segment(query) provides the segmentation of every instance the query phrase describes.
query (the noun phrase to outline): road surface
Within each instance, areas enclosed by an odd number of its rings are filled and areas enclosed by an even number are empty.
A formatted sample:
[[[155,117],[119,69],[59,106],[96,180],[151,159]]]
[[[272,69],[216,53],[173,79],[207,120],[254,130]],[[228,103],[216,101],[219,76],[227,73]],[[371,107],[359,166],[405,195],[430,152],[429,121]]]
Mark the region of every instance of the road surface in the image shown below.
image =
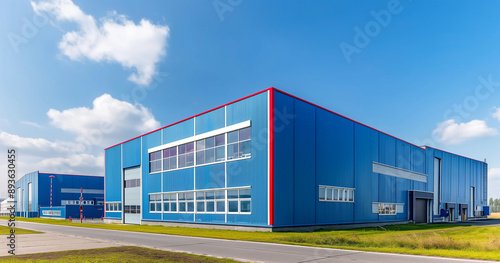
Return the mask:
[[[59,233],[109,241],[164,250],[183,252],[257,262],[340,262],[370,262],[397,263],[404,262],[427,263],[470,262],[490,262],[488,261],[480,261],[421,256],[404,255],[396,254],[322,248],[266,243],[205,238],[146,233],[88,228],[34,223],[17,221],[17,227],[45,232]],[[6,224],[6,220],[0,220],[0,224]],[[23,244],[18,244],[21,248]]]

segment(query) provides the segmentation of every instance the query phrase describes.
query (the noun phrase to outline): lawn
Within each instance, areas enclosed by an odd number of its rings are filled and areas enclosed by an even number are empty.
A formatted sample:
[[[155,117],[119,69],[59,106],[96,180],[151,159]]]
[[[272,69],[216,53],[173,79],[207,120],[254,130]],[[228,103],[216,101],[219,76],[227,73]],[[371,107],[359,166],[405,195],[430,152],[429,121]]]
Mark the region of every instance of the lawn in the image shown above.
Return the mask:
[[[115,247],[98,249],[82,250],[76,250],[56,252],[32,254],[11,256],[0,257],[0,262],[25,262],[50,263],[54,262],[58,263],[75,262],[125,262],[129,263],[136,262],[177,262],[200,263],[238,262],[230,259],[222,259],[196,255],[158,250],[139,247],[128,246],[126,247]]]
[[[105,224],[83,224],[60,220],[35,218],[31,219],[17,218],[18,221],[26,221],[84,227],[121,230],[178,235],[205,237],[263,242],[279,243],[301,245],[383,252],[463,258],[495,260],[500,261],[500,227],[476,226],[461,226],[446,224],[436,224],[416,225],[412,224],[388,226],[373,228],[364,228],[349,230],[326,230],[307,233],[283,232],[243,232],[237,231],[157,226],[137,225]]]
[[[40,232],[29,230],[21,229],[19,228],[15,228],[15,234],[27,234],[42,233]],[[11,234],[10,229],[11,231],[11,228],[7,226],[0,226],[0,235],[2,236],[6,235],[10,235]]]

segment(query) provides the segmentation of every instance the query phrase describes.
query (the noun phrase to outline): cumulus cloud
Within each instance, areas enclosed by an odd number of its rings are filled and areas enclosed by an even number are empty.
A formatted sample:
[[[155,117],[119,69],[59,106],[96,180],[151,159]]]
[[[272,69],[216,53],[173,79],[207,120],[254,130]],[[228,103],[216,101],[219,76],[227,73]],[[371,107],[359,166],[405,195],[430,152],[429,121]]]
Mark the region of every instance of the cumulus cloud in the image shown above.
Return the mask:
[[[0,130],[0,148],[14,148],[19,149],[23,151],[30,151],[32,154],[48,156],[53,156],[58,154],[65,153],[69,152],[75,145],[69,142],[52,142],[48,140],[41,138],[35,138],[23,137],[5,132]]]
[[[482,137],[493,136],[498,134],[498,131],[496,129],[488,127],[485,121],[481,120],[473,120],[469,122],[465,123],[457,123],[453,118],[444,122],[438,123],[436,129],[432,133],[435,138],[439,141],[445,144],[458,144],[471,139]]]
[[[139,135],[146,132],[159,128],[160,124],[154,117],[150,110],[139,104],[133,105],[127,102],[118,100],[108,94],[104,94],[93,101],[93,107],[89,108],[85,107],[73,108],[61,111],[50,109],[47,114],[50,119],[53,126],[75,134],[78,142],[106,147],[119,142]]]
[[[495,112],[493,113],[493,117],[495,117],[499,122],[500,120],[500,108],[497,108]]]
[[[98,62],[116,62],[127,68],[134,68],[137,72],[131,74],[128,79],[139,85],[149,85],[156,70],[156,65],[162,57],[166,55],[166,42],[169,35],[169,26],[153,25],[150,21],[143,19],[137,24],[125,17],[114,12],[108,17],[102,18],[98,21],[90,15],[86,14],[70,0],[50,0],[37,3],[31,2],[32,7],[36,13],[45,12],[54,15],[57,20],[77,23],[79,31],[66,32],[59,44],[59,48],[63,54],[73,60],[87,59]]]

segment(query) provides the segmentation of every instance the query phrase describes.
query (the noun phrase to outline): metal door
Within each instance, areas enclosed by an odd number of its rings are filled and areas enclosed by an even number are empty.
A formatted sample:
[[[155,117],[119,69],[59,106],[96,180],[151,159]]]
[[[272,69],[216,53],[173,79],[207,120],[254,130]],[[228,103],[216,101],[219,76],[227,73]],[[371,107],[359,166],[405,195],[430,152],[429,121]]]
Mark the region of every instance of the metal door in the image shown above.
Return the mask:
[[[425,199],[418,199],[417,197],[416,202],[416,210],[415,208],[416,214],[416,218],[415,216],[416,223],[427,223],[427,219],[428,217],[427,213],[428,209],[427,207],[428,201]]]
[[[124,218],[124,224],[141,224],[141,200],[140,195],[141,191],[141,176],[140,167],[135,167],[133,168],[124,169],[124,202],[123,206]]]

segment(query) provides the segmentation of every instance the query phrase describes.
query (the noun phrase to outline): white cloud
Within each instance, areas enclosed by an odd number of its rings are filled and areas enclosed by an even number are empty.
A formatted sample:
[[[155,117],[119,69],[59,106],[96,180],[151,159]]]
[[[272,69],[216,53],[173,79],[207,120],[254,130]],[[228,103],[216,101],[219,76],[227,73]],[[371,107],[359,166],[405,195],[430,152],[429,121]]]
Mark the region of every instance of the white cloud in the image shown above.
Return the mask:
[[[500,198],[500,190],[499,192],[500,186],[500,168],[489,168],[488,173],[488,198],[492,197],[493,198]]]
[[[493,117],[494,117],[498,120],[500,121],[500,108],[497,108],[495,112],[493,113]]]
[[[150,21],[143,19],[137,24],[123,16],[113,12],[111,16],[102,19],[98,22],[90,15],[86,14],[70,0],[50,0],[37,3],[31,2],[34,11],[38,13],[43,12],[51,13],[60,21],[74,22],[79,25],[79,30],[66,33],[59,44],[59,48],[63,54],[73,60],[81,60],[85,58],[94,61],[119,62],[124,68],[135,68],[137,72],[130,75],[128,79],[139,85],[149,85],[156,70],[156,65],[166,53],[166,41],[169,34],[169,26],[153,25]]]
[[[437,124],[437,128],[432,132],[433,136],[439,141],[445,144],[458,144],[468,140],[481,137],[492,136],[499,134],[496,129],[488,127],[485,121],[481,120],[473,120],[469,122],[465,123],[458,123],[453,119],[451,119]]]
[[[108,94],[104,94],[93,101],[93,107],[89,108],[85,107],[73,108],[62,111],[50,109],[47,114],[51,120],[52,125],[63,130],[71,132],[77,135],[77,141],[82,143],[106,147],[119,142],[139,135],[146,132],[159,128],[160,124],[154,117],[150,110],[139,104],[133,105],[127,102],[118,100],[112,97]]]
[[[34,122],[26,121],[21,121],[21,123],[26,125],[35,127],[36,128],[41,128],[42,126]]]
[[[6,132],[0,131],[0,148],[12,148],[19,149],[22,151],[28,151],[34,154],[40,155],[51,156],[63,153],[69,152],[75,145],[68,142],[52,142],[42,138],[35,138],[23,137],[16,135],[10,134]]]

